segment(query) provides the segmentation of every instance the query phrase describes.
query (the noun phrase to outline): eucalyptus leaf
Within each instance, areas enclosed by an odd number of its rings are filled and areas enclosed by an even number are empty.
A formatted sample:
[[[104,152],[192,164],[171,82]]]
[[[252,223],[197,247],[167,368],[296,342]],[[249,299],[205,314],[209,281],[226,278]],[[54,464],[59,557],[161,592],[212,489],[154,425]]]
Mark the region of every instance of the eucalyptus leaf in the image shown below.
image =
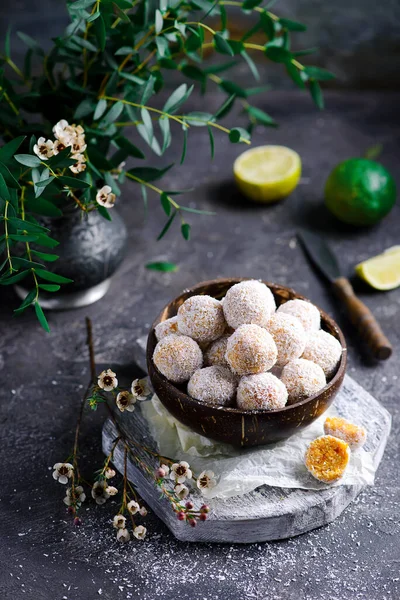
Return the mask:
[[[147,263],[146,266],[147,269],[152,270],[163,272],[174,272],[178,270],[178,266],[176,264],[169,262],[158,261],[158,262]]]

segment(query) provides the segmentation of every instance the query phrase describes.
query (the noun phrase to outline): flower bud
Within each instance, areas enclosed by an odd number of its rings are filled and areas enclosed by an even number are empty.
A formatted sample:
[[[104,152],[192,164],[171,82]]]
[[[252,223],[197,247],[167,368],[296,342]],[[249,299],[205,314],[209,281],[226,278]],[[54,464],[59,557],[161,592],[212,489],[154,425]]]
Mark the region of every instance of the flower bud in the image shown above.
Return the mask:
[[[194,508],[194,504],[190,501],[188,501],[185,506],[186,506],[186,508],[190,510]]]
[[[179,511],[181,512],[178,512],[177,516],[178,520],[182,521],[185,520],[185,513],[183,511]]]

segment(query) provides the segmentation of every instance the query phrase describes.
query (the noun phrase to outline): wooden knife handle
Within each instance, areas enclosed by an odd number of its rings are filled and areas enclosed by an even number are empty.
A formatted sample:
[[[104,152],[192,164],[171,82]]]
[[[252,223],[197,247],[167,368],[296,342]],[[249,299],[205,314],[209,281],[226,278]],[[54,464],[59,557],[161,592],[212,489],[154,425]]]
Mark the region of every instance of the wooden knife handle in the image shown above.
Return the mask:
[[[389,341],[383,332],[379,324],[370,310],[355,294],[352,286],[348,279],[344,277],[341,277],[332,282],[336,293],[343,303],[346,309],[351,321],[367,344],[376,358],[380,360],[386,360],[392,355],[392,347]]]

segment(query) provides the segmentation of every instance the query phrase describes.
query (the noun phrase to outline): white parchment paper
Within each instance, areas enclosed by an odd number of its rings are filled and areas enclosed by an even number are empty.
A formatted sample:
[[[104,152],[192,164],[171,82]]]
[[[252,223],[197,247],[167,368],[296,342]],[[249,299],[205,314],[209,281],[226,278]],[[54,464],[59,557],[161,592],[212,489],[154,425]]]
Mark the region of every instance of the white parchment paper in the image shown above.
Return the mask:
[[[206,469],[214,471],[218,484],[212,489],[205,491],[204,496],[208,498],[228,498],[247,493],[264,484],[283,488],[322,489],[339,485],[373,485],[376,468],[371,454],[362,449],[352,453],[348,467],[343,478],[334,484],[325,484],[317,481],[309,474],[304,464],[304,455],[308,443],[323,433],[323,423],[326,417],[337,414],[334,405],[310,426],[286,440],[273,445],[246,449],[238,449],[226,444],[219,443],[199,435],[177,421],[163,406],[155,394],[151,400],[141,404],[141,410],[148,423],[152,437],[158,441],[158,448],[161,455],[189,462],[196,474]]]

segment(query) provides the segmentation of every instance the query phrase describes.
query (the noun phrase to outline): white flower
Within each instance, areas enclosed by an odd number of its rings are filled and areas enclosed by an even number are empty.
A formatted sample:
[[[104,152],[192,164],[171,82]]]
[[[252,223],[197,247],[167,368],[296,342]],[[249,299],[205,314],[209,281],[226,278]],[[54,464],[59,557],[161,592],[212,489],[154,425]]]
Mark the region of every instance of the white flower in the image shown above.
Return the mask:
[[[126,517],[120,514],[118,514],[114,516],[113,521],[113,527],[117,529],[124,529],[126,524]]]
[[[72,137],[70,145],[72,150],[71,151],[73,155],[76,155],[82,153],[86,150],[87,146],[85,142],[85,137],[81,135],[73,138]]]
[[[66,137],[68,128],[70,127],[68,123],[65,119],[61,119],[53,128],[53,132],[56,138],[60,140],[61,140]]]
[[[75,174],[82,172],[86,169],[86,163],[85,165],[86,160],[83,154],[76,154],[71,156],[71,158],[77,161],[75,164],[70,166],[69,169]]]
[[[54,471],[53,472],[53,478],[58,481],[62,484],[66,484],[69,478],[71,478],[73,473],[73,468],[72,464],[68,463],[56,463],[53,467]]]
[[[123,528],[125,529],[119,529],[117,535],[117,540],[122,543],[128,542],[130,539],[130,535],[127,529]]]
[[[148,513],[147,509],[143,506],[142,506],[139,511],[139,514],[143,517],[145,517]]]
[[[217,483],[214,472],[210,470],[206,470],[201,473],[200,474],[197,479],[197,486],[200,490],[211,489],[215,487]]]
[[[160,468],[164,471],[166,477],[169,474],[170,470],[169,466],[165,464],[162,464]]]
[[[116,200],[116,195],[112,191],[112,187],[106,185],[99,189],[96,195],[96,200],[98,204],[107,208],[113,207]]]
[[[33,150],[34,152],[40,159],[45,160],[49,159],[54,153],[53,147],[53,143],[51,140],[47,140],[43,137],[40,137],[36,145],[34,145]]]
[[[118,489],[116,487],[112,486],[108,486],[105,491],[106,491],[107,494],[109,494],[109,496],[116,496],[114,495],[118,494]]]
[[[115,373],[111,369],[107,369],[102,372],[98,377],[98,386],[102,389],[107,392],[111,391],[118,386],[118,381]]]
[[[115,470],[109,467],[105,470],[104,476],[105,474],[106,479],[110,479],[114,477],[116,474]]]
[[[176,486],[175,484],[174,490],[175,494],[182,500],[188,496],[189,492],[189,490],[187,486],[183,484],[177,484]]]
[[[55,140],[54,144],[53,145],[53,154],[56,155],[60,152],[62,152],[67,146],[67,144],[64,144],[64,142],[60,140]]]
[[[136,539],[142,540],[145,538],[147,530],[146,527],[140,525],[140,526],[135,527],[134,531],[133,529],[133,534]]]
[[[140,511],[140,506],[136,501],[132,500],[127,504],[127,508],[129,512],[133,515]]]
[[[82,502],[86,499],[86,495],[85,494],[82,486],[76,486],[75,489],[75,505],[80,506]],[[67,488],[66,492],[66,496],[63,501],[67,506],[71,506],[74,502],[73,503],[72,492],[72,488]]]
[[[100,480],[102,481],[96,481],[93,486],[92,489],[91,494],[92,496],[95,500],[97,504],[101,505],[105,503],[106,501],[110,496],[107,492],[106,489],[108,486],[105,480]]]
[[[171,466],[170,479],[175,481],[177,483],[184,483],[186,479],[192,479],[192,472],[189,465],[186,461],[182,461],[179,463],[175,463]]]
[[[141,379],[136,379],[132,382],[131,387],[131,391],[133,396],[138,400],[144,400],[151,394],[151,390],[148,382],[148,378]]]
[[[126,391],[122,391],[117,394],[116,403],[120,411],[123,412],[126,410],[129,412],[133,412],[135,408],[134,405],[136,403],[136,399],[130,392]]]

